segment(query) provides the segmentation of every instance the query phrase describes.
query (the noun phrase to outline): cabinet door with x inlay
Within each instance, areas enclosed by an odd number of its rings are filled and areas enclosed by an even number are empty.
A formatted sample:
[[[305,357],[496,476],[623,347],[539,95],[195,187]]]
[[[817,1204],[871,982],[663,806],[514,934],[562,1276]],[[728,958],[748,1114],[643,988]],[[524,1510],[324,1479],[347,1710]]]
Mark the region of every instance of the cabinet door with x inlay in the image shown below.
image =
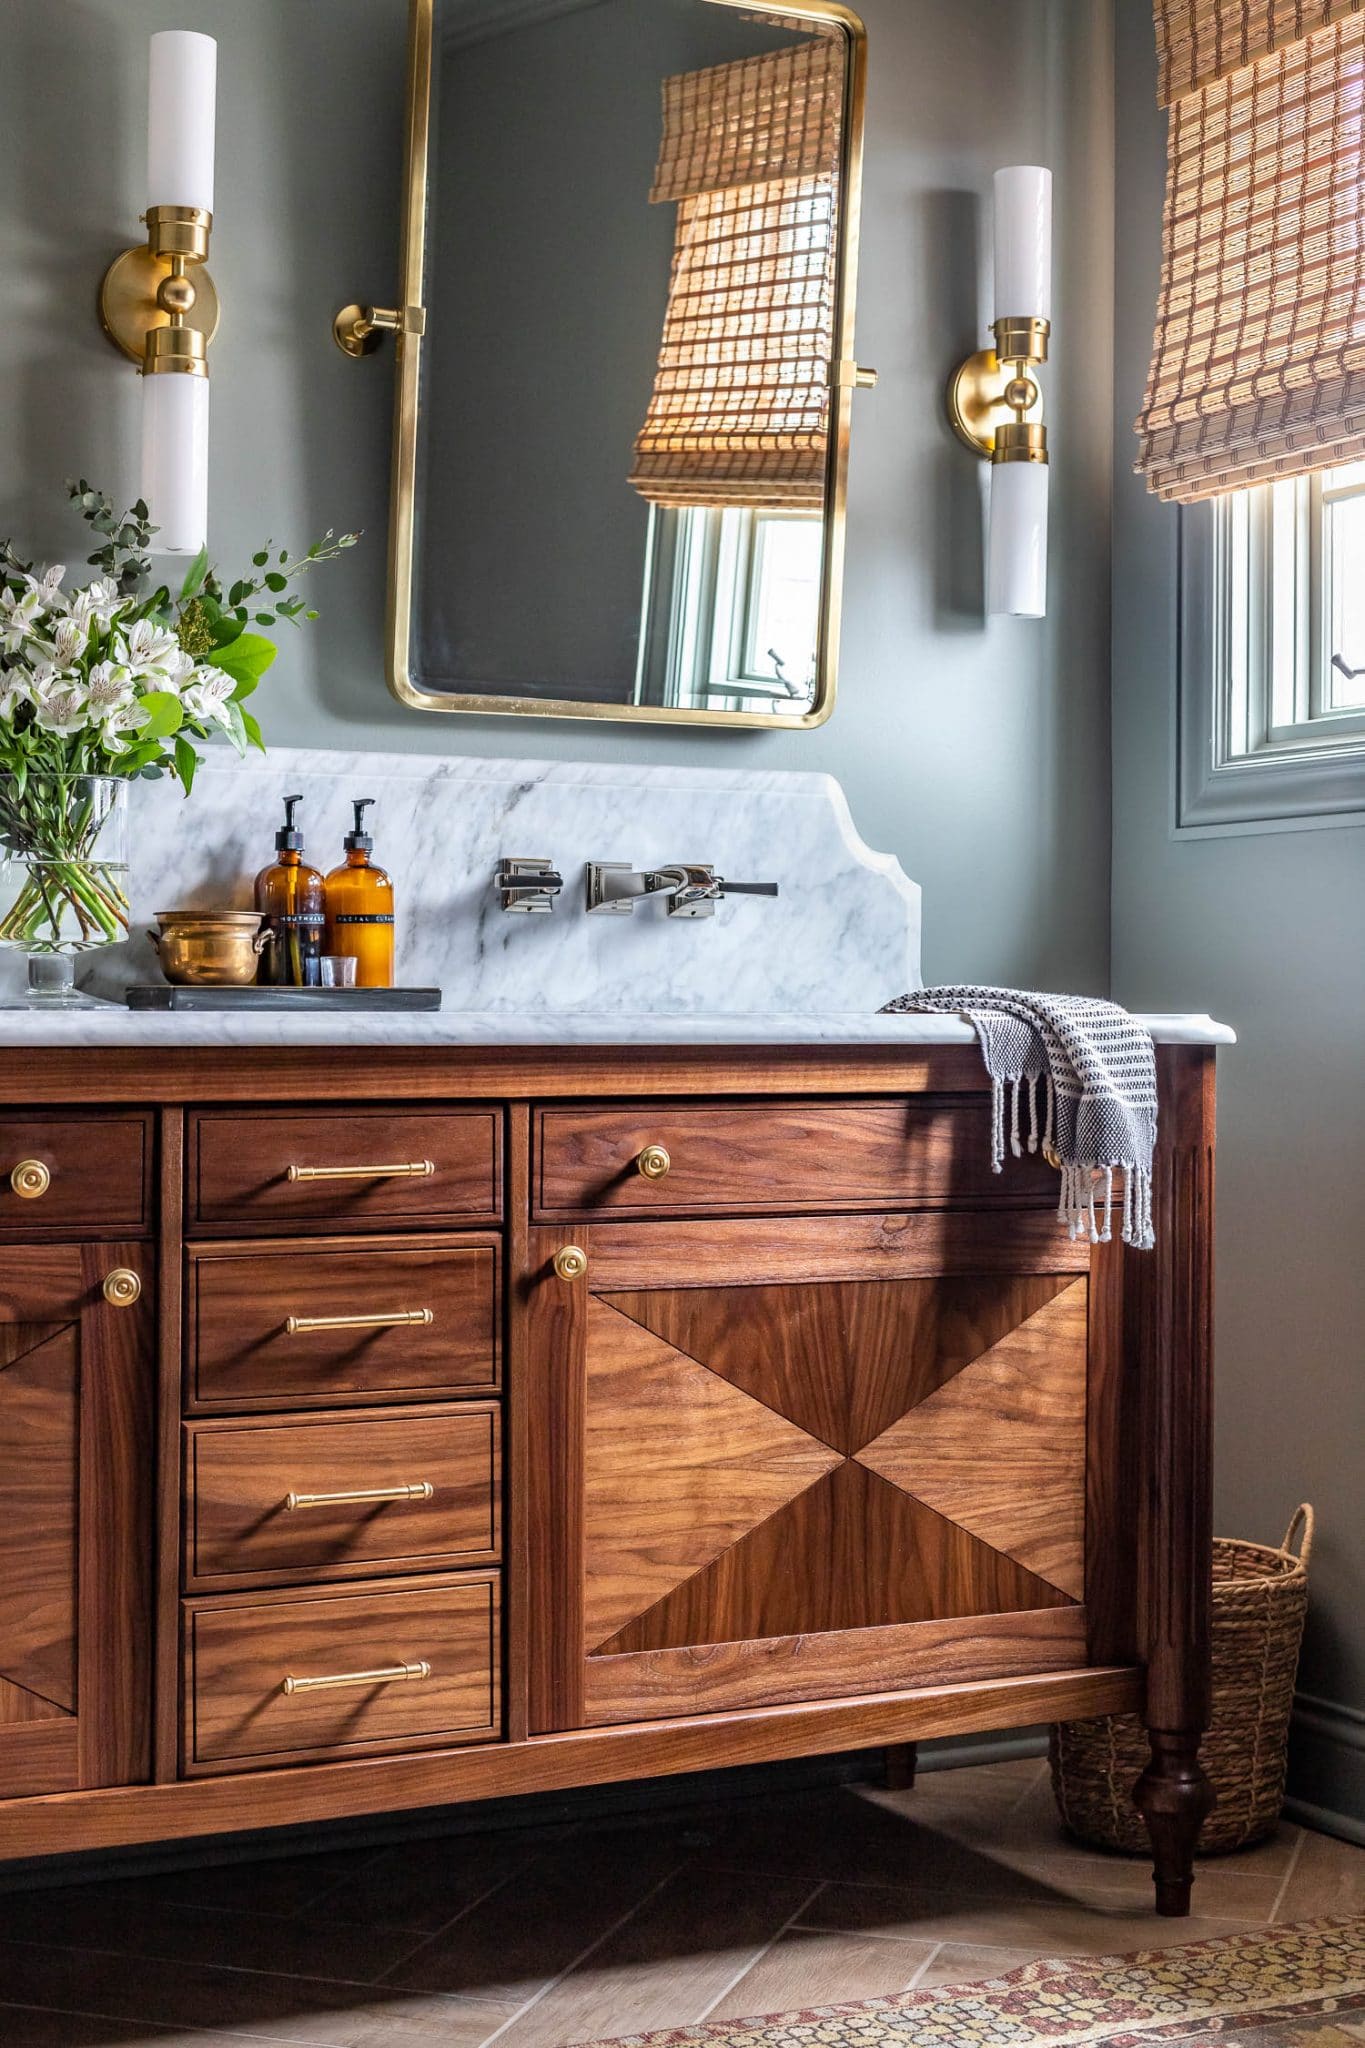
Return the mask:
[[[0,1248],[0,1798],[134,1782],[148,1775],[152,1436],[152,1317],[143,1271],[151,1262],[145,1243]]]
[[[531,1451],[532,1727],[545,1730],[1045,1672],[1085,1664],[1088,1248],[1070,1245],[1050,1214],[939,1215],[600,1224],[575,1232],[587,1271],[561,1279],[553,1265],[567,1232],[533,1231],[528,1284]]]

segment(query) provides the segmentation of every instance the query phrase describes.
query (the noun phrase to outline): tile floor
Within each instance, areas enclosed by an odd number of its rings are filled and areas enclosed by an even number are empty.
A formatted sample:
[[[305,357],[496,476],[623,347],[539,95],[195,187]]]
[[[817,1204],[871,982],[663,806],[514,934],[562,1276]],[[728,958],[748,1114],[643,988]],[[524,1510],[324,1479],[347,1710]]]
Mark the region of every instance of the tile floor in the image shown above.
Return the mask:
[[[206,2048],[244,2039],[350,2048],[554,2048],[606,2036],[870,1996],[997,1973],[1037,1955],[1123,1950],[1365,1908],[1365,1851],[1288,1825],[1262,1848],[1202,1865],[1190,1921],[1156,1920],[1145,1864],[1085,1852],[1060,1834],[1043,1765],[1034,1760],[923,1774],[910,1792],[855,1786],[738,1798],[630,1819],[427,1840],[0,1895],[0,2043],[9,2048]]]

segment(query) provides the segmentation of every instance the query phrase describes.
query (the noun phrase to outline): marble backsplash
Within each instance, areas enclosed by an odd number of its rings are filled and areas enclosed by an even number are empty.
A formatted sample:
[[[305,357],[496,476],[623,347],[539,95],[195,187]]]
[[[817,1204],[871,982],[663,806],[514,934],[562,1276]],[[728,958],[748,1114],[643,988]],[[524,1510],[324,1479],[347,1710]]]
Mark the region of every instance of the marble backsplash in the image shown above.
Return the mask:
[[[656,1016],[866,1013],[920,981],[920,892],[892,856],[874,853],[859,839],[839,784],[824,774],[616,766],[278,750],[266,760],[205,766],[187,802],[171,782],[137,784],[130,793],[131,896],[137,921],[131,943],[86,956],[79,979],[92,993],[117,995],[130,982],[161,980],[142,927],[160,910],[201,906],[250,907],[253,875],[270,861],[284,794],[300,791],[307,860],[325,872],[340,860],[353,797],[373,796],[374,857],[395,879],[398,981],[443,988],[446,1008],[487,1012],[582,1012]],[[687,860],[708,862],[732,881],[777,881],[779,897],[731,898],[709,920],[669,919],[660,900],[639,904],[629,918],[584,913],[584,865],[590,860],[622,860],[640,868]],[[549,917],[504,914],[492,877],[503,856],[547,856],[564,877],[564,890]]]

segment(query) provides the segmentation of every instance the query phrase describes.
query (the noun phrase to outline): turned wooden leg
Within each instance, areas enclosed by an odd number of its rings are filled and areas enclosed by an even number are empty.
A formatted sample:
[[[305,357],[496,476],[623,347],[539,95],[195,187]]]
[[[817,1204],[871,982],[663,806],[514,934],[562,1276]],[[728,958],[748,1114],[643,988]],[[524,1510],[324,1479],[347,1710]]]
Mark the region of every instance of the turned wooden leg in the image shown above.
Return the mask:
[[[914,1787],[917,1764],[917,1745],[913,1742],[885,1746],[883,1753],[883,1769],[882,1782],[886,1789],[895,1791],[910,1790]]]
[[[1209,1718],[1212,1560],[1211,1513],[1211,1441],[1214,1064],[1211,1050],[1166,1046],[1158,1048],[1159,1133],[1153,1180],[1154,1251],[1124,1253],[1125,1360],[1143,1390],[1143,1487],[1139,1518],[1140,1631],[1147,1672],[1144,1720],[1150,1736],[1151,1761],[1133,1793],[1153,1843],[1157,1912],[1176,1917],[1189,1913],[1195,1845],[1214,1796],[1198,1761],[1199,1742]]]
[[[1213,1791],[1198,1762],[1199,1734],[1169,1734],[1154,1729],[1149,1731],[1152,1759],[1134,1790],[1134,1800],[1146,1823],[1153,1847],[1157,1914],[1181,1918],[1189,1913],[1195,1849],[1202,1823],[1216,1801]]]

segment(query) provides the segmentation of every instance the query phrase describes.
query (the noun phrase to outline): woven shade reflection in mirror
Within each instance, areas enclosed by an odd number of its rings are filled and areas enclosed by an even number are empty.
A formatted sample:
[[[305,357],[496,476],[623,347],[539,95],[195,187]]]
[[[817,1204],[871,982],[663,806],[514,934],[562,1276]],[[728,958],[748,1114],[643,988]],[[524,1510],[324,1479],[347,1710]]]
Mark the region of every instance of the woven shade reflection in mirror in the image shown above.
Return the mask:
[[[1163,237],[1163,267],[1152,361],[1139,431],[1138,469],[1161,497],[1188,503],[1270,479],[1337,465],[1365,454],[1365,16],[1356,0],[1155,0],[1162,97],[1170,107],[1169,159]]]
[[[836,267],[845,67],[840,39],[817,34],[791,48],[668,78],[663,82],[664,136],[650,200],[679,208],[669,292],[653,394],[635,448],[630,481],[643,497],[661,507],[716,506],[819,512],[825,502],[836,303]]]

